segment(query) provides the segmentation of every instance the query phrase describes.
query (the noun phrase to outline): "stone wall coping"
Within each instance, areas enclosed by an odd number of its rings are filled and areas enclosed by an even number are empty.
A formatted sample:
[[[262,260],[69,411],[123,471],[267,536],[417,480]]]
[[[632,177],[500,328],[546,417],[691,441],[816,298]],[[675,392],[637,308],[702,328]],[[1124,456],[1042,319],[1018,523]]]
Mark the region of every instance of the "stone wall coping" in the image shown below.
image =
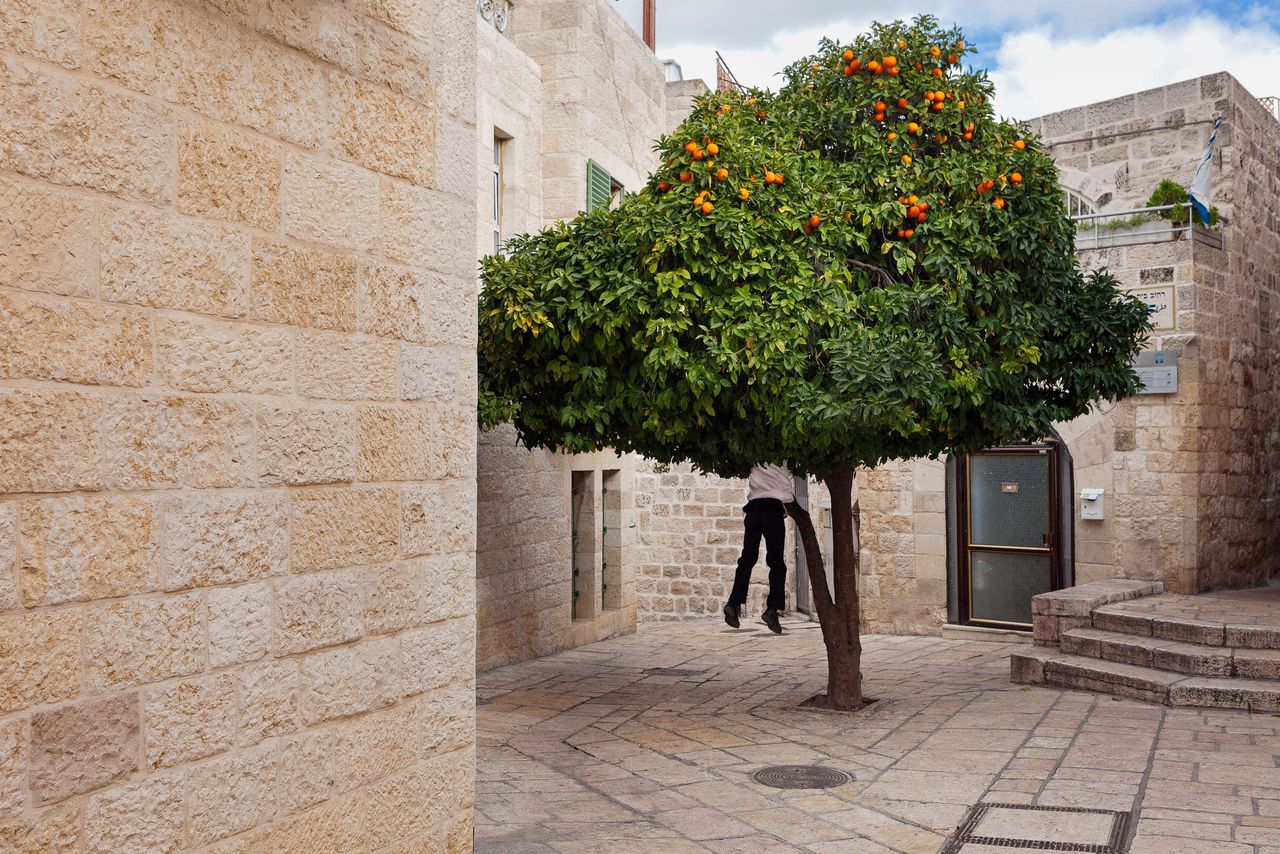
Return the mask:
[[[1162,593],[1164,589],[1164,582],[1126,579],[1102,580],[1034,596],[1032,602],[1033,615],[1085,617],[1096,607],[1116,602]]]

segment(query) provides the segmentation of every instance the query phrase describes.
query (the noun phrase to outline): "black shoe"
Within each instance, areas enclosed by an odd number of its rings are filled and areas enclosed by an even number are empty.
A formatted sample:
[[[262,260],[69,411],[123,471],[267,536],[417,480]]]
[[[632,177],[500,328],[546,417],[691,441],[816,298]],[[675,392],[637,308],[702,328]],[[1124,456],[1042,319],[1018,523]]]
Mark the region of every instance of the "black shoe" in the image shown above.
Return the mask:
[[[782,628],[779,621],[778,612],[772,609],[766,609],[762,615],[762,621],[774,634],[782,634]]]
[[[726,603],[723,609],[724,618],[726,623],[733,628],[739,628],[740,624],[740,607],[732,603]]]

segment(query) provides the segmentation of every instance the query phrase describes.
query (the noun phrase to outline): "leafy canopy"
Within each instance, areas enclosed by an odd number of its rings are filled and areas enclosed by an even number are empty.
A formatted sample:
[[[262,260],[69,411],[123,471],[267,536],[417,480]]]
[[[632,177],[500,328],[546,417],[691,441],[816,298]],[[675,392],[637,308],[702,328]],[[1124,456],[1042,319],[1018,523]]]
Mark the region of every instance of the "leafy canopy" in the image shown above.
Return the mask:
[[[987,75],[966,66],[963,34],[922,16],[911,23],[878,24],[848,45],[824,39],[817,53],[788,66],[781,90],[705,94],[673,135],[657,140],[661,168],[614,210],[597,210],[508,243],[504,254],[484,259],[480,319],[481,421],[488,427],[511,419],[525,443],[581,451],[611,447],[667,462],[689,460],[702,470],[733,476],[759,461],[790,459],[816,475],[846,467],[1043,437],[1052,423],[1078,416],[1096,399],[1118,399],[1137,390],[1130,362],[1148,331],[1145,306],[1117,291],[1107,274],[1084,276],[1076,266],[1073,225],[1065,213],[1055,165],[1025,129],[994,117]]]

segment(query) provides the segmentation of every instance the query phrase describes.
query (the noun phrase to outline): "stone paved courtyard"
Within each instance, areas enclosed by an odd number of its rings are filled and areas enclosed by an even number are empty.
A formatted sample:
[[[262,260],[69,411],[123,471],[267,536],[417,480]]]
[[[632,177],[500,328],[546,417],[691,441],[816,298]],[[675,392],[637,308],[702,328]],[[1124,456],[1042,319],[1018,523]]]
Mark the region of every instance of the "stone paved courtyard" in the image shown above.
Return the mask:
[[[1131,851],[1137,854],[1280,854],[1280,715],[1167,708],[1086,693],[1009,684],[1009,645],[922,637],[865,637],[865,692],[879,702],[854,715],[798,709],[798,704],[823,688],[826,668],[817,624],[787,621],[788,634],[775,638],[761,627],[733,630],[709,619],[642,626],[638,634],[483,673],[478,678],[477,852],[592,854],[712,852],[750,854],[781,852],[934,854],[975,804],[982,802],[1134,811]],[[994,809],[984,821],[1007,837],[1031,839],[1090,832],[1087,814]],[[774,764],[821,764],[851,773],[855,781],[829,790],[780,790],[753,783],[751,772]],[[1027,848],[968,843],[959,854],[1004,854]]]

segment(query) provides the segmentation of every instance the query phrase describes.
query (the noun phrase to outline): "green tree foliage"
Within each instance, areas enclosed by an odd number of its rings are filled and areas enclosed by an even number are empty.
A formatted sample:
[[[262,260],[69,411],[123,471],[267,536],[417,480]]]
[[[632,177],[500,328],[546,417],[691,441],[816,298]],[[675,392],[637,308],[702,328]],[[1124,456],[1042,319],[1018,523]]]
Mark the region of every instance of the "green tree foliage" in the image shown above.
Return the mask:
[[[779,92],[708,93],[674,134],[657,141],[660,168],[615,210],[600,210],[508,242],[504,254],[484,259],[480,318],[481,419],[486,426],[512,420],[525,443],[582,452],[607,447],[725,475],[743,475],[755,462],[792,460],[797,469],[836,483],[847,497],[853,467],[1044,437],[1052,423],[1077,417],[1099,398],[1118,399],[1137,390],[1130,363],[1148,332],[1145,306],[1118,292],[1109,274],[1082,275],[1075,263],[1073,225],[1065,213],[1056,167],[1026,129],[995,117],[986,73],[966,67],[963,35],[925,18],[879,25],[847,44],[824,40],[816,53],[788,66]],[[856,645],[856,590],[851,586],[835,601]],[[836,574],[854,575],[847,554],[838,544]]]
[[[1161,212],[1160,216],[1182,226],[1186,224],[1190,215],[1197,222],[1201,222],[1200,213],[1192,207],[1189,214],[1188,208],[1183,206],[1189,201],[1187,189],[1173,180],[1165,179],[1160,182],[1146,203],[1146,207],[1156,207],[1168,205],[1177,205],[1170,210]],[[1220,213],[1216,206],[1210,206],[1209,225],[1216,227],[1220,221]]]

